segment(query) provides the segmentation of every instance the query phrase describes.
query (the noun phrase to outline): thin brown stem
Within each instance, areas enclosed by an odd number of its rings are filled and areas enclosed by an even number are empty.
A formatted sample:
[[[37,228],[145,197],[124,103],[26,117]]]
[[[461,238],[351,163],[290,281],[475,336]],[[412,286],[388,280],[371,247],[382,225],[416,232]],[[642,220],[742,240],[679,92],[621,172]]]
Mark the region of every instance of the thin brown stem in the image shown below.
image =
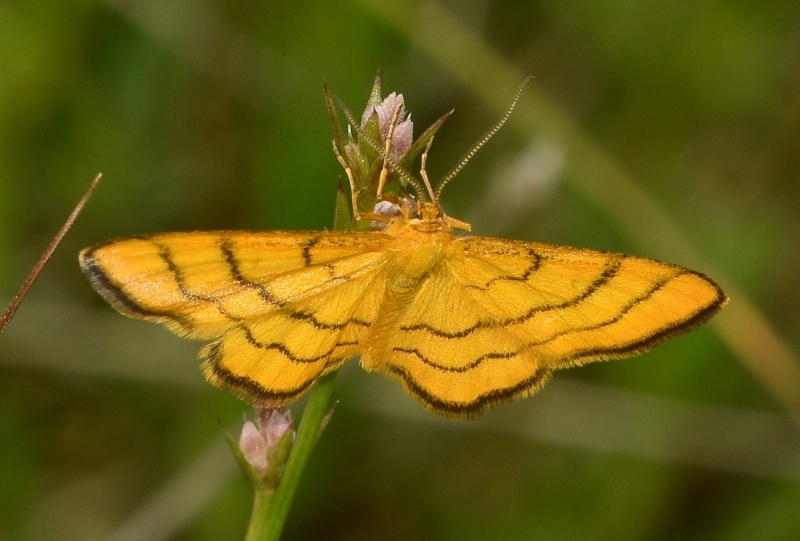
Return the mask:
[[[35,281],[54,252],[76,219],[91,196],[102,177],[101,172],[95,178],[74,209],[35,265],[4,313],[0,319],[0,334],[4,330],[17,310]]]

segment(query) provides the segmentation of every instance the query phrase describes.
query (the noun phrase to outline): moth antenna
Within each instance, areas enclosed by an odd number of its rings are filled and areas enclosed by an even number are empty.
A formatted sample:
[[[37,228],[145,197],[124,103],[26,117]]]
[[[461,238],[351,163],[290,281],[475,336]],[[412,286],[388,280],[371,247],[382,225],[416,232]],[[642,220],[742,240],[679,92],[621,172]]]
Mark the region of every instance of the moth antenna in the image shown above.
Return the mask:
[[[464,156],[458,163],[440,182],[437,188],[435,200],[438,200],[445,185],[450,182],[483,146],[499,131],[509,118],[520,98],[523,91],[527,85],[534,77],[528,76],[523,82],[517,91],[508,109],[502,117]]]
[[[384,158],[385,162],[389,164],[394,172],[398,174],[404,181],[412,186],[418,197],[424,197],[425,191],[416,179],[412,176],[393,159],[387,155],[374,140],[364,134],[354,116],[338,96],[332,95],[333,98],[341,109],[351,126],[356,132],[360,140],[366,141],[378,154]]]
[[[357,189],[353,175],[352,170],[339,152],[334,141],[333,145],[333,151],[339,162],[345,170],[350,186],[351,203],[353,216],[356,221],[361,221],[370,220],[376,222],[389,223],[392,221],[389,217],[375,213],[361,213],[358,197],[362,190]]]

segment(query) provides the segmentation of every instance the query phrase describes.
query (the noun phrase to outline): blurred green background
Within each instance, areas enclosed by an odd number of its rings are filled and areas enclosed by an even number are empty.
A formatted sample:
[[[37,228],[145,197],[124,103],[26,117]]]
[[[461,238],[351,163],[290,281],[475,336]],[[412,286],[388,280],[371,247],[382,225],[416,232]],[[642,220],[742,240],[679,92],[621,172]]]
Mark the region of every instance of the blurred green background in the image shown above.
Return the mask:
[[[321,91],[323,77],[355,112],[364,106],[376,71],[380,68],[385,92],[402,91],[419,132],[452,107],[456,111],[438,134],[428,168],[436,179],[501,115],[525,75],[536,76],[510,123],[444,192],[448,214],[471,221],[476,232],[633,253],[691,266],[721,281],[733,298],[714,323],[633,360],[602,363],[562,373],[540,394],[465,424],[438,420],[405,397],[397,385],[348,365],[336,382],[337,411],[309,465],[285,531],[284,539],[383,540],[589,539],[800,540],[800,248],[800,5],[795,0],[607,1],[372,0],[279,2],[118,0],[65,2],[4,0],[0,4],[0,301],[6,304],[96,172],[106,178],[0,340],[0,540],[242,539],[253,497],[224,446],[217,419],[238,433],[247,406],[204,382],[197,369],[197,344],[178,339],[159,326],[120,317],[93,292],[77,266],[77,250],[115,237],[164,231],[208,229],[318,229],[331,226],[339,167],[330,149],[331,135]]]

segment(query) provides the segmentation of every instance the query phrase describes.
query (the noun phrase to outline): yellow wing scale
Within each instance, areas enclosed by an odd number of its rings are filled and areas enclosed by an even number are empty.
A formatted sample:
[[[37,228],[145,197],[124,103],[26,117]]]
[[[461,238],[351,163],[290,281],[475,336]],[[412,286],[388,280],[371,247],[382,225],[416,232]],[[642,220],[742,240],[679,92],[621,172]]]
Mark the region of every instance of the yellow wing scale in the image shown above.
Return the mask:
[[[691,329],[715,313],[727,299],[718,287],[705,277],[681,267],[630,256],[540,244],[471,237],[454,239],[447,254],[421,285],[394,328],[390,359],[383,364],[371,362],[404,384],[405,389],[433,411],[455,417],[475,416],[497,403],[532,394],[544,384],[553,370],[600,359],[624,357],[646,350],[662,340]]]
[[[81,264],[95,286],[114,306],[127,315],[162,322],[179,334],[202,339],[217,338],[203,349],[203,373],[214,384],[228,388],[243,399],[275,408],[300,396],[317,376],[334,369],[356,354],[357,346],[376,313],[374,295],[381,287],[375,284],[384,256],[385,235],[358,235],[358,250],[342,250],[348,238],[336,233],[259,233],[225,232],[217,233],[177,233],[121,240],[82,252]]]
[[[380,371],[400,381],[406,391],[435,413],[456,418],[475,416],[495,404],[536,392],[555,369],[597,360],[632,355],[694,327],[711,317],[728,299],[710,279],[681,267],[626,255],[491,238],[453,237],[441,220],[415,221],[399,217],[386,232],[354,233],[249,233],[245,232],[177,233],[121,240],[83,251],[80,262],[93,284],[118,310],[130,316],[159,321],[184,336],[214,340],[203,349],[203,372],[209,381],[261,406],[280,407],[300,396],[316,379],[361,352],[364,368]]]
[[[311,252],[320,263],[310,263],[307,257],[303,259],[302,268],[284,272],[270,279],[265,277],[258,278],[251,273],[262,271],[255,265],[246,263],[241,266],[242,280],[267,288],[278,304],[268,313],[254,317],[225,335],[205,350],[206,359],[201,369],[212,383],[231,389],[240,397],[263,406],[276,407],[298,398],[317,377],[335,369],[358,353],[360,344],[377,314],[375,307],[380,304],[374,298],[382,288],[380,268],[386,256],[379,252],[359,253],[334,260],[320,257],[324,242]],[[237,253],[240,258],[247,254]]]

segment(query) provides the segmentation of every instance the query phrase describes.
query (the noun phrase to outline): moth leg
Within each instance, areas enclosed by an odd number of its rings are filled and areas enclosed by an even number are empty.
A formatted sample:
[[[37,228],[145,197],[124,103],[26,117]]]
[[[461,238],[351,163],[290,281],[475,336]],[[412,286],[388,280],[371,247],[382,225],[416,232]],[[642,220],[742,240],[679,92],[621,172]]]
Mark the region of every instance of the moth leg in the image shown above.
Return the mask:
[[[430,195],[432,201],[435,201],[435,194],[433,190],[427,174],[426,168],[426,164],[429,151],[432,145],[434,137],[431,137],[427,144],[425,149],[421,157],[421,165],[420,172],[421,176]]]
[[[442,218],[451,228],[456,229],[467,231],[471,231],[471,224],[454,218],[447,215],[442,210]]]
[[[376,194],[378,199],[380,199],[387,180],[389,171],[388,162],[395,129],[399,119],[399,116],[404,104],[401,100],[395,108],[389,127],[389,130],[386,138],[384,150],[384,157],[383,164],[380,175]]]
[[[337,159],[344,169],[348,178],[351,191],[351,202],[354,218],[357,221],[375,221],[385,223],[389,223],[392,221],[389,217],[373,213],[362,213],[359,211],[358,200],[358,195],[361,191],[356,188],[352,171],[348,164],[340,154],[334,143],[333,147],[334,153]]]

